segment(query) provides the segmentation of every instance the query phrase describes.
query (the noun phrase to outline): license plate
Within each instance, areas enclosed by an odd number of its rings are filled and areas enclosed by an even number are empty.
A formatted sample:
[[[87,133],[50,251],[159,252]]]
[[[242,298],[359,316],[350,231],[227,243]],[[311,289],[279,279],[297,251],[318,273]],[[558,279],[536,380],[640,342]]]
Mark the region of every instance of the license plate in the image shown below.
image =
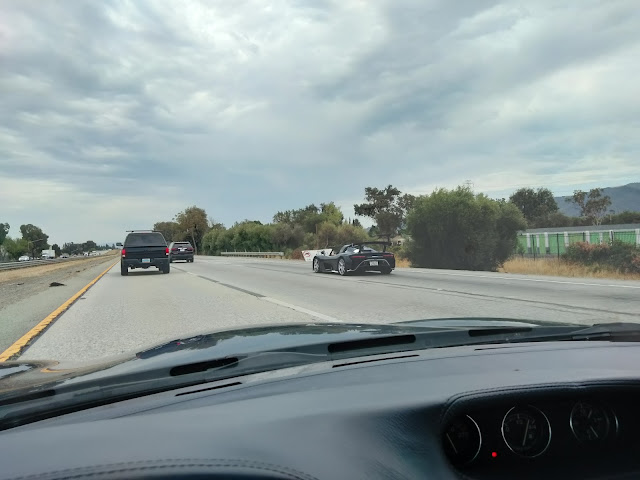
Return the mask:
[[[150,263],[150,259],[148,258],[144,258],[140,261],[142,261],[142,263]]]
[[[180,252],[183,252],[187,249],[182,248],[179,249]]]
[[[378,261],[370,261],[369,264],[371,266],[378,266]]]

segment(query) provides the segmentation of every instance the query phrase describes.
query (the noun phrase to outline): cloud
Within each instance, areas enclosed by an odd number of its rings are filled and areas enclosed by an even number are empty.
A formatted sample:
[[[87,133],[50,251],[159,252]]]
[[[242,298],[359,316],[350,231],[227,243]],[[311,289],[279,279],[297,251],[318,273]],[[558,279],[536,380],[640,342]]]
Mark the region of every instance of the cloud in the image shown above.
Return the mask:
[[[522,186],[549,186],[557,195],[594,185],[609,186],[638,180],[640,172],[637,114],[640,98],[635,80],[640,77],[640,21],[635,0],[554,2],[542,1],[524,6],[492,1],[361,1],[185,2],[125,1],[47,3],[25,0],[0,5],[0,92],[0,204],[14,236],[20,223],[38,223],[57,242],[78,240],[117,241],[128,227],[150,226],[195,203],[226,224],[247,218],[269,221],[275,211],[334,200],[347,210],[363,196],[364,187],[392,184],[412,193],[428,193],[437,186],[453,187],[470,179],[476,189],[502,197]]]

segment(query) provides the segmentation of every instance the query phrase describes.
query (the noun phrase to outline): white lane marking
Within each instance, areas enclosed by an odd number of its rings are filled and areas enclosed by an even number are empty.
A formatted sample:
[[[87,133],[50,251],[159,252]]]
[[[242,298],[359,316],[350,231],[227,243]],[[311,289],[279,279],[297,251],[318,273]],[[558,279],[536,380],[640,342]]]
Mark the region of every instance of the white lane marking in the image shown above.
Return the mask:
[[[329,322],[344,323],[343,321],[333,317],[317,312],[295,305],[275,299],[275,298],[268,297],[260,297],[259,299],[291,309]]]
[[[467,274],[429,271],[428,272],[412,270],[411,273],[426,275],[431,275],[456,276],[474,278],[484,278],[493,279],[510,280],[549,283],[600,287],[616,287],[623,288],[640,289],[640,285],[628,285],[606,284],[579,282],[565,281],[558,280],[538,279],[525,278],[512,276],[483,275],[477,274]]]

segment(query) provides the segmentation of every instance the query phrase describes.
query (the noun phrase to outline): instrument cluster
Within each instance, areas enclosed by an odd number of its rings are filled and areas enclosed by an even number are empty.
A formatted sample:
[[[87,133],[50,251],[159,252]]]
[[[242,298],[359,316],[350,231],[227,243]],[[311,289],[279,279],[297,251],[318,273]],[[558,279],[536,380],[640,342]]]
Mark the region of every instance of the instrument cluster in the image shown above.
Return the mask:
[[[636,430],[640,428],[640,417],[635,396],[626,398],[620,394],[613,396],[583,396],[568,398],[539,398],[523,401],[521,397],[512,402],[503,398],[498,402],[485,402],[476,408],[471,408],[454,415],[444,423],[441,440],[443,449],[450,462],[459,469],[468,473],[494,471],[499,465],[523,468],[521,473],[528,471],[535,472],[535,466],[556,466],[569,462],[589,469],[591,464],[600,465],[604,461],[627,456],[630,461],[636,461],[638,442]]]

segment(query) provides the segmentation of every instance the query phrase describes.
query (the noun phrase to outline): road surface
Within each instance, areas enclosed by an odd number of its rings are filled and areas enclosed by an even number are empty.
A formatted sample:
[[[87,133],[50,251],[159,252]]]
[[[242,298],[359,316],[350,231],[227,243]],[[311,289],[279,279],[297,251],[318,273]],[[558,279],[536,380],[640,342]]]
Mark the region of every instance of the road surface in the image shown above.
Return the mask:
[[[116,260],[116,256],[106,257],[92,257],[69,261],[8,271],[0,271],[0,353],[28,332],[44,318],[72,296]]]
[[[242,258],[196,257],[195,263],[173,263],[170,275],[158,274],[155,269],[134,271],[122,278],[116,265],[22,354],[22,359],[92,360],[148,347],[164,341],[219,329],[293,322],[351,322],[387,323],[408,320],[449,317],[496,317],[590,324],[601,322],[627,321],[640,322],[640,282],[513,275],[496,273],[416,269],[397,269],[391,275],[369,274],[341,277],[336,274],[314,274],[307,262]]]

